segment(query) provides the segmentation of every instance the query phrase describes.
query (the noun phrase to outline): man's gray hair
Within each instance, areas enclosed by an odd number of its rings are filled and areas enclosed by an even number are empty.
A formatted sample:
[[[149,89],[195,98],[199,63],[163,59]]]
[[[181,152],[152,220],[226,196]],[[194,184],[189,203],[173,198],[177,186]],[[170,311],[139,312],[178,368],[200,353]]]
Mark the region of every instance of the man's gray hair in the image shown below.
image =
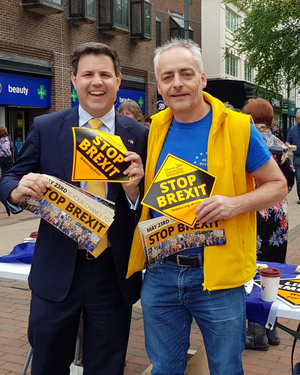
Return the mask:
[[[180,47],[186,48],[190,51],[198,65],[201,74],[205,73],[204,72],[203,64],[202,59],[201,50],[198,44],[192,40],[190,39],[172,38],[172,39],[163,45],[163,46],[156,48],[155,52],[154,61],[154,66],[156,79],[158,78],[157,75],[157,68],[159,59],[163,53],[173,48]]]

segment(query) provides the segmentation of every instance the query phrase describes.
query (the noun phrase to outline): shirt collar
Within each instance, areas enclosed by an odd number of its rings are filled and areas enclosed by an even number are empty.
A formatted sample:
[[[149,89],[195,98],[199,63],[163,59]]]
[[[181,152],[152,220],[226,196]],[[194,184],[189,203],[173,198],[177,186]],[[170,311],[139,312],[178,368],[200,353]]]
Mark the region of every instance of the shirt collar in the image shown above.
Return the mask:
[[[94,118],[102,121],[104,125],[108,128],[111,133],[114,128],[115,120],[115,109],[113,105],[112,109],[109,112],[102,117],[96,118],[92,116],[79,105],[78,109],[79,119],[79,127],[82,127],[86,125],[89,120]]]

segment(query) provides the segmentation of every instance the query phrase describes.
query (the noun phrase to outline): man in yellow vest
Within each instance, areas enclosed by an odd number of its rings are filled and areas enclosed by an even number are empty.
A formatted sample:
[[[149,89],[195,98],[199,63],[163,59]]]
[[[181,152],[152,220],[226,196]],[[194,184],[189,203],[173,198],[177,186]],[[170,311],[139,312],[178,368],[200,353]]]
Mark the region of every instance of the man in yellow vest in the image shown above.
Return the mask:
[[[174,39],[156,50],[154,61],[158,90],[168,108],[153,116],[148,143],[148,159],[145,170],[145,186],[146,192],[167,155],[171,154],[203,169],[217,177],[212,196],[201,203],[195,210],[196,219],[205,224],[224,219],[226,244],[188,249],[166,257],[164,261],[147,267],[142,292],[142,302],[145,332],[146,348],[153,367],[151,375],[184,375],[186,367],[191,323],[195,319],[203,335],[211,375],[243,375],[241,355],[246,340],[245,291],[243,285],[254,277],[256,260],[256,211],[269,207],[285,197],[287,190],[285,179],[269,152],[249,116],[226,109],[221,101],[202,91],[207,85],[199,46],[191,40]],[[143,251],[137,229],[132,247],[127,277],[144,266]],[[141,221],[158,216],[156,211],[143,207]],[[259,187],[254,190],[254,178]]]

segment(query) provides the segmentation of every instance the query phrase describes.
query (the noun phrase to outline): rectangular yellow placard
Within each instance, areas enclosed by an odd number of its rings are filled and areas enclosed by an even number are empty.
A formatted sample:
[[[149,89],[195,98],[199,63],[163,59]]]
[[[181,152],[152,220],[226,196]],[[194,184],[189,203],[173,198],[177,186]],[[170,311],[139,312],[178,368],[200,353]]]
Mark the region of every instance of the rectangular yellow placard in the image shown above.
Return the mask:
[[[164,258],[175,253],[185,250],[209,246],[218,246],[226,244],[226,239],[223,220],[218,221],[211,223],[201,223],[198,220],[193,228],[164,216],[160,216],[160,217],[141,222],[138,224],[144,250],[145,257],[148,264],[154,264]]]
[[[97,257],[97,246],[108,230],[114,219],[114,203],[102,198],[95,196],[92,194],[69,184],[53,176],[43,175],[48,179],[50,186],[41,198],[35,198],[25,194],[24,200],[19,205],[20,208],[25,209],[37,215],[55,227]]]
[[[73,162],[72,181],[88,181],[95,180],[111,182],[120,182],[124,183],[132,181],[130,180],[132,179],[122,173],[129,167],[130,162],[125,162],[125,153],[127,150],[120,137],[95,130],[87,128],[73,127],[73,131],[74,149]]]
[[[168,154],[153,181],[141,203],[173,219],[191,227],[195,226],[196,219],[195,209],[201,202],[209,197],[212,193],[216,178],[207,172],[189,163],[170,154]]]

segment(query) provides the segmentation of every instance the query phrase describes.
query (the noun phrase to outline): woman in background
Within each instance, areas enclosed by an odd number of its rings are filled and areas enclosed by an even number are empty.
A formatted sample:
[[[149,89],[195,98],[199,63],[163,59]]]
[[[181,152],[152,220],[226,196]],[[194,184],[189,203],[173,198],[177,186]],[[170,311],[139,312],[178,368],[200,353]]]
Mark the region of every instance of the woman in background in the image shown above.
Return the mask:
[[[134,100],[129,99],[125,99],[121,104],[118,109],[118,112],[124,115],[135,119],[139,122],[144,123],[144,117],[140,107]]]
[[[286,259],[287,244],[288,236],[288,231],[287,208],[288,208],[287,199],[266,210],[260,211],[257,214],[257,260],[262,261],[284,263]],[[290,192],[293,186],[295,172],[291,162],[287,155],[288,147],[278,138],[271,133],[271,127],[273,119],[273,109],[270,103],[264,99],[259,98],[257,99],[250,99],[243,109],[243,112],[252,116],[256,127],[260,132],[273,157],[281,169],[287,180],[288,190]]]
[[[258,261],[285,263],[286,258],[288,235],[288,216],[287,218],[288,204],[286,197],[284,200],[273,206],[268,209],[257,212],[257,257]],[[243,109],[243,112],[252,116],[256,127],[259,131],[270,151],[272,156],[279,166],[286,179],[288,187],[290,193],[294,183],[295,171],[291,162],[287,156],[288,148],[282,141],[271,133],[271,128],[273,121],[273,108],[267,100],[260,98],[255,99],[250,99]],[[268,350],[269,344],[277,346],[280,342],[275,326],[274,330],[267,330],[263,327],[255,323],[249,321],[247,335],[246,349],[263,350]]]
[[[8,132],[6,127],[2,126],[1,128],[0,126],[0,160],[1,176],[12,167],[13,161],[13,144],[10,137],[9,138]]]

